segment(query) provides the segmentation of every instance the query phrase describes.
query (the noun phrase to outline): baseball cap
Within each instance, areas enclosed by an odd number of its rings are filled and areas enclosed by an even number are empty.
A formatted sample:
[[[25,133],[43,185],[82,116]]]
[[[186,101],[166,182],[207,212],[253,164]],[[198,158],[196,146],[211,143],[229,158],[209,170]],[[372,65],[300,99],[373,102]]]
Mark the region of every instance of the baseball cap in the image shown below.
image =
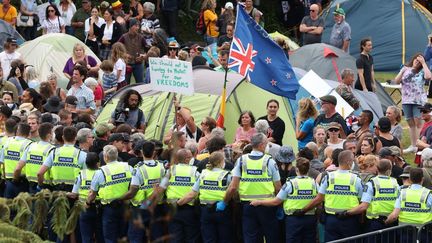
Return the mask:
[[[109,138],[108,142],[110,143],[116,141],[118,141],[129,142],[129,138],[130,138],[128,134],[124,133],[113,133]]]
[[[428,103],[426,103],[422,106],[419,106],[418,109],[423,110],[427,110],[432,111],[432,104]]]
[[[421,160],[424,161],[431,161],[432,159],[432,149],[430,148],[426,148],[422,150],[421,155]]]
[[[337,100],[335,96],[331,95],[326,95],[321,97],[320,96],[320,100],[323,102],[327,102],[332,104],[336,106],[337,104]]]
[[[17,44],[17,40],[16,39],[12,37],[8,37],[6,40],[7,43],[16,44]]]
[[[168,47],[171,48],[179,48],[180,47],[177,41],[173,40],[174,41],[170,41]]]
[[[345,11],[341,8],[336,8],[334,12],[333,13],[334,15],[338,15],[345,16]]]
[[[228,9],[234,9],[234,7],[232,2],[226,2],[225,7],[223,8]]]
[[[329,124],[329,128],[328,126],[329,130],[331,128],[335,128],[340,129],[341,127],[341,125],[337,122],[330,122]]]
[[[101,1],[100,7],[105,9],[108,8],[109,8],[109,3],[107,1],[103,1],[102,3]]]
[[[378,154],[380,158],[385,158],[387,156],[393,156],[393,154],[392,150],[388,147],[383,147],[379,150]]]
[[[113,124],[109,123],[100,123],[96,126],[95,131],[96,136],[100,137],[105,135],[110,131],[114,129],[116,127]]]

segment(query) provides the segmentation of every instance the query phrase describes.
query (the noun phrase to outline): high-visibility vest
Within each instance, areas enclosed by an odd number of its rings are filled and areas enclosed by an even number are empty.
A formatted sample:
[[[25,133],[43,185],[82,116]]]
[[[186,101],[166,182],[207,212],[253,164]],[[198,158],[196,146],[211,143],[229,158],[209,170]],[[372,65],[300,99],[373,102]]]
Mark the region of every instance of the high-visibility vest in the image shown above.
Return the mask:
[[[272,177],[268,173],[268,163],[271,158],[269,155],[264,155],[258,159],[252,159],[247,155],[243,155],[240,160],[241,166],[241,171],[242,171],[240,180],[239,189],[240,200],[245,201],[257,200],[270,199],[274,197],[275,189],[273,184]]]
[[[79,199],[83,201],[86,201],[89,193],[92,180],[97,170],[84,169],[80,171],[80,175],[81,183],[79,189]],[[99,198],[97,195],[97,199]]]
[[[330,214],[334,214],[342,211],[351,209],[359,205],[359,201],[358,196],[359,192],[356,188],[356,182],[361,179],[357,175],[350,172],[346,173],[342,173],[338,171],[335,171],[328,173],[328,186],[326,190],[325,198],[325,202],[324,204],[326,213]]]
[[[27,139],[16,139],[16,137],[12,137],[8,138],[3,148],[4,157],[4,161],[3,161],[5,168],[5,177],[8,179],[12,179],[14,176],[14,171],[17,166],[19,161],[25,150],[32,142],[31,140]]]
[[[127,163],[121,162],[111,162],[106,165],[100,168],[103,173],[105,178],[105,182],[99,188],[99,195],[102,204],[108,204],[124,195],[129,190],[129,186],[132,176],[130,169],[130,167]]]
[[[428,188],[423,187],[417,190],[412,189],[410,185],[410,187],[401,190],[401,205],[399,217],[399,224],[408,224],[418,226],[428,223],[432,221],[432,213],[431,208],[427,208],[427,198],[431,192]]]
[[[191,191],[191,189],[196,181],[196,176],[197,167],[186,164],[180,164],[171,166],[171,174],[168,187],[166,191],[167,202],[174,203],[179,199],[184,197],[187,193]],[[194,202],[191,202],[188,204],[193,205]]]
[[[292,193],[286,197],[288,198],[284,202],[283,207],[286,215],[291,215],[296,210],[304,208],[309,202],[313,200],[317,194],[317,190],[315,182],[312,178],[306,176],[298,177],[289,180],[285,183],[291,183],[292,187]],[[305,213],[308,215],[315,215],[315,208]]]
[[[154,186],[159,183],[160,183],[165,171],[163,164],[157,161],[154,162],[156,162],[156,166],[151,166],[147,165],[144,163],[136,168],[135,168],[139,174],[140,172],[143,179],[143,184],[139,186],[139,189],[135,196],[131,201],[131,202],[134,206],[138,206],[139,205],[152,194],[154,190]]]
[[[29,147],[27,153],[25,169],[26,178],[30,181],[34,182],[38,182],[37,178],[37,174],[40,168],[52,149],[54,148],[54,146],[48,143],[36,142],[38,143],[32,143]],[[48,170],[44,175],[44,180],[45,184],[50,184],[50,170]]]
[[[72,146],[61,146],[63,147],[53,149],[54,158],[51,170],[52,183],[55,185],[63,183],[69,185],[74,185],[75,179],[79,173],[81,168],[78,162],[81,150]]]
[[[371,179],[374,189],[374,196],[367,210],[366,214],[367,218],[372,219],[377,218],[380,216],[387,216],[393,211],[395,202],[398,196],[399,190],[399,186],[395,178],[389,177],[378,176]]]
[[[223,180],[228,175],[229,171],[223,170],[212,170],[204,169],[200,175],[199,198],[201,204],[213,204],[224,199],[227,189],[227,185],[223,185]]]

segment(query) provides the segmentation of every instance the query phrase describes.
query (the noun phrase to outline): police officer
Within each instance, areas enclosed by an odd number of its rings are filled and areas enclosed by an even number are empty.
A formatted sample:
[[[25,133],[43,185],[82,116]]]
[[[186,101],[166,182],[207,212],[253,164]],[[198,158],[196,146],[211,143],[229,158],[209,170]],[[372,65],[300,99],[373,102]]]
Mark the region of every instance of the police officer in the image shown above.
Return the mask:
[[[383,229],[394,225],[385,225],[384,221],[385,221],[387,217],[393,210],[395,202],[399,193],[399,186],[395,178],[390,177],[392,170],[392,162],[387,159],[381,159],[377,165],[378,175],[370,180],[365,186],[361,200],[361,204],[354,208],[346,211],[346,215],[353,215],[360,214],[366,211],[366,216],[368,220],[367,231],[370,232]]]
[[[330,241],[355,235],[359,233],[359,220],[357,216],[348,216],[345,211],[357,207],[362,194],[363,187],[361,183],[361,179],[355,174],[350,172],[354,159],[353,151],[345,150],[338,155],[339,168],[336,171],[330,172],[324,177],[318,191],[318,195],[305,207],[300,211],[304,213],[308,211],[324,201],[325,213],[325,242]]]
[[[19,123],[17,129],[17,135],[13,137],[9,137],[5,143],[0,153],[0,163],[3,163],[6,181],[5,196],[7,198],[13,198],[17,196],[20,192],[28,191],[28,186],[24,178],[19,178],[18,180],[14,180],[14,172],[24,152],[27,148],[32,142],[31,140],[27,139],[30,133],[30,126],[25,123]]]
[[[51,151],[41,167],[37,175],[39,186],[42,187],[45,180],[45,175],[50,169],[50,173],[54,191],[65,191],[69,192],[72,191],[75,180],[81,169],[85,167],[85,163],[87,154],[74,146],[76,142],[77,130],[75,127],[66,127],[63,131],[63,136],[64,144],[61,148],[56,148]]]
[[[251,205],[256,206],[277,206],[283,202],[284,213],[288,216],[285,217],[286,237],[285,242],[297,242],[312,243],[316,242],[316,233],[317,223],[314,209],[306,212],[304,216],[296,216],[296,212],[306,206],[309,202],[313,200],[317,194],[317,187],[315,181],[311,178],[307,176],[310,166],[310,162],[305,158],[299,157],[296,161],[296,172],[297,176],[295,178],[287,179],[287,181],[274,199],[268,200],[256,200],[251,202]]]
[[[201,206],[201,229],[202,237],[204,242],[228,242],[226,243],[233,242],[233,228],[231,215],[231,211],[228,209],[217,211],[217,204],[223,202],[227,188],[231,180],[230,172],[223,169],[224,165],[224,156],[223,152],[218,151],[212,153],[207,164],[207,169],[203,170],[199,178],[194,185],[191,192],[177,202],[178,205],[184,205],[194,200],[199,192],[199,199]]]
[[[90,204],[86,210],[80,214],[79,223],[82,243],[99,242],[103,242],[102,227],[102,216],[100,205],[100,198],[96,196],[95,202]],[[99,168],[100,163],[98,154],[93,152],[87,153],[86,162],[86,169],[82,169],[77,177],[73,187],[72,192],[67,195],[73,198],[78,198],[81,202],[86,202],[88,197],[92,180],[95,174]],[[96,241],[93,239],[95,235]]]
[[[142,221],[149,219],[149,214],[148,210],[140,209],[139,208],[142,204],[147,205],[153,203],[151,200],[155,200],[158,205],[155,210],[156,214],[153,218],[158,218],[164,210],[162,204],[158,204],[159,198],[154,198],[152,197],[154,189],[161,181],[161,180],[165,175],[165,169],[163,164],[153,159],[155,147],[154,143],[146,140],[142,145],[142,150],[144,161],[138,163],[132,174],[132,178],[128,193],[124,196],[123,200],[132,199],[131,202],[138,213],[138,217],[141,217]],[[145,242],[146,240],[144,229],[134,223],[130,223],[128,231],[128,240],[131,242]],[[163,225],[155,220],[150,226],[151,236],[151,241],[158,239],[164,235],[163,229]]]
[[[22,170],[25,165],[25,175],[29,183],[29,191],[32,195],[38,191],[37,185],[38,186],[37,174],[48,155],[54,147],[50,142],[52,138],[52,133],[53,125],[50,123],[44,123],[39,126],[38,131],[41,140],[28,146],[28,147],[23,154],[15,170],[14,175],[15,180],[18,180],[21,175]],[[44,176],[45,187],[49,187],[50,183],[50,176],[48,171]]]
[[[118,154],[117,148],[112,145],[106,145],[103,150],[103,157],[107,164],[101,167],[95,174],[92,180],[88,197],[86,202],[87,206],[91,205],[99,194],[102,206],[102,230],[105,243],[116,243],[120,235],[123,224],[124,204],[122,200],[121,200],[128,191],[129,186],[132,176],[133,168],[126,163],[121,162],[117,162]]]
[[[424,224],[432,222],[432,196],[430,190],[422,186],[423,178],[423,170],[420,168],[411,168],[410,173],[410,181],[413,183],[409,187],[401,189],[400,194],[395,203],[393,212],[387,217],[386,223],[389,224],[399,219],[399,225],[412,225],[419,228]],[[400,242],[413,242],[411,238],[412,234],[405,233],[400,235],[401,239]],[[428,242],[427,240],[426,230],[422,230],[421,238],[419,242]]]
[[[184,197],[189,192],[190,192],[193,186],[199,177],[199,172],[197,172],[197,167],[189,165],[188,152],[186,149],[179,149],[176,153],[176,161],[167,172],[160,185],[159,190],[166,189],[166,199],[171,208],[177,208],[168,227],[169,232],[172,237],[171,242],[199,242],[200,236],[200,231],[199,216],[198,216],[194,206],[194,201],[184,205],[177,205],[178,200]]]
[[[242,223],[244,242],[261,242],[263,234],[267,243],[278,242],[279,234],[279,224],[276,217],[277,207],[267,207],[259,206],[255,207],[249,204],[251,200],[260,200],[271,199],[281,188],[280,177],[276,163],[269,155],[265,155],[264,152],[268,142],[265,134],[258,133],[251,137],[251,145],[253,149],[251,153],[244,155],[238,159],[232,172],[233,179],[227,191],[224,202],[228,202],[233,197],[234,193],[238,190],[243,209]]]
[[[8,138],[11,137],[15,136],[16,130],[17,121],[14,119],[9,118],[9,119],[6,120],[5,125],[5,134],[0,140],[0,149],[3,148],[4,145]],[[0,197],[3,197],[4,195],[5,185],[5,181],[3,175],[4,172],[3,163],[0,163]]]

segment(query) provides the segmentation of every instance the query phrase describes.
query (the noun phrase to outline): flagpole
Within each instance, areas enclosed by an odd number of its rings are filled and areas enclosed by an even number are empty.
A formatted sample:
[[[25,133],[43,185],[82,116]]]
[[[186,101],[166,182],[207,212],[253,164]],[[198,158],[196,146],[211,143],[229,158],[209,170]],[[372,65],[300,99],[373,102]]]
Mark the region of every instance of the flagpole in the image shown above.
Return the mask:
[[[224,84],[221,98],[221,102],[219,114],[217,121],[217,127],[224,128],[225,113],[226,99],[226,89],[227,79],[228,67],[226,67],[224,68],[225,72],[224,79]]]

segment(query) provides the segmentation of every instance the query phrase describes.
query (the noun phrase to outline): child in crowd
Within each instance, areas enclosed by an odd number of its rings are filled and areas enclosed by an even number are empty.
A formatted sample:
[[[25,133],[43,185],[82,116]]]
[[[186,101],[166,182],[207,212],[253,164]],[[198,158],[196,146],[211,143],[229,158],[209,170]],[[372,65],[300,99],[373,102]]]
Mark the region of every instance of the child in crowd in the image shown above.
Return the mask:
[[[112,61],[110,60],[105,60],[101,63],[100,68],[103,72],[102,79],[102,83],[105,99],[106,100],[108,100],[114,93],[117,89],[117,77],[115,73],[113,72],[114,70],[114,66]]]
[[[125,59],[126,61],[127,52],[125,47],[122,43],[118,42],[113,44],[112,48],[111,59],[112,63],[114,63],[114,72],[116,76],[117,80],[117,90],[121,89],[123,87],[127,86],[128,84],[125,77],[126,73],[126,64]]]

